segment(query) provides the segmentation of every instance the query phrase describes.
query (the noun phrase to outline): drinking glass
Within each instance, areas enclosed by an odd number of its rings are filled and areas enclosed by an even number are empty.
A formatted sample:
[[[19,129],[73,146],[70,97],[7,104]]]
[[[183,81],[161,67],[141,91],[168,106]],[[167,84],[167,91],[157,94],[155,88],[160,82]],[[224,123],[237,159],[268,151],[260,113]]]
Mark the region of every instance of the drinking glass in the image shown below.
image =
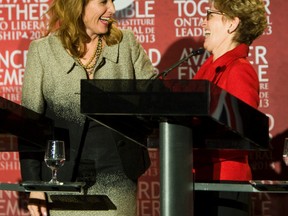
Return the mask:
[[[44,160],[46,164],[52,171],[52,179],[47,183],[54,184],[63,184],[57,180],[57,172],[60,167],[64,165],[65,159],[65,146],[64,141],[58,140],[48,140],[44,158]]]

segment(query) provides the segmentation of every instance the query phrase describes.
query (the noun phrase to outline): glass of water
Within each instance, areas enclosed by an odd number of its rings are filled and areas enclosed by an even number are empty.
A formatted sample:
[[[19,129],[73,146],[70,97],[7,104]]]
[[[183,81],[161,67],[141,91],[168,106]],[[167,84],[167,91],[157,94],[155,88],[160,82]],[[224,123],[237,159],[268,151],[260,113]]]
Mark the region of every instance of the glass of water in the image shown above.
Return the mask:
[[[44,158],[44,160],[47,166],[51,169],[52,173],[52,177],[50,181],[47,183],[54,184],[63,184],[57,180],[57,173],[58,169],[64,165],[65,161],[65,146],[64,141],[58,140],[48,140]]]

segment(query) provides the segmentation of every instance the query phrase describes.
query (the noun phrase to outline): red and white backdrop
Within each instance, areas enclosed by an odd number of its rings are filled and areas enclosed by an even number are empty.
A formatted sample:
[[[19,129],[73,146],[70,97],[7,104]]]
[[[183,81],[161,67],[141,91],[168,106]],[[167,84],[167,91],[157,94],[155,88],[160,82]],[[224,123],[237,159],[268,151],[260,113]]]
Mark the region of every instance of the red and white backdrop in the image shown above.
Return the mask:
[[[286,43],[287,27],[286,29],[288,1],[282,0],[265,0],[266,10],[269,25],[264,35],[252,45],[249,59],[258,73],[261,87],[260,97],[261,99],[260,110],[268,116],[270,120],[271,152],[258,152],[251,154],[251,164],[254,174],[254,179],[288,179],[288,170],[281,160],[281,154],[284,138],[288,136],[288,123],[286,105],[288,106],[288,92],[286,88],[288,80],[288,51]],[[161,72],[185,56],[193,50],[201,47],[203,40],[203,31],[201,24],[206,14],[208,0],[116,0],[117,12],[116,16],[119,21],[119,26],[124,29],[132,29],[137,37],[144,47],[157,71]],[[28,46],[31,40],[38,39],[41,35],[40,30],[45,24],[41,17],[47,9],[50,0],[0,0],[0,96],[20,104],[22,83]],[[150,154],[152,162],[150,169],[141,178],[139,183],[138,216],[159,216],[159,166],[158,149],[150,148]],[[254,193],[252,202],[253,216],[281,216],[288,212],[288,195],[282,194]],[[18,152],[6,152],[0,151],[0,181],[15,183],[21,181]],[[0,190],[0,215],[11,216],[29,215],[23,207],[26,201],[18,192]],[[179,79],[191,79],[208,56],[207,52],[203,55],[192,58],[168,74],[168,78]],[[0,150],[6,145],[13,145],[17,140],[11,136],[0,133]],[[277,171],[271,169],[272,164]]]

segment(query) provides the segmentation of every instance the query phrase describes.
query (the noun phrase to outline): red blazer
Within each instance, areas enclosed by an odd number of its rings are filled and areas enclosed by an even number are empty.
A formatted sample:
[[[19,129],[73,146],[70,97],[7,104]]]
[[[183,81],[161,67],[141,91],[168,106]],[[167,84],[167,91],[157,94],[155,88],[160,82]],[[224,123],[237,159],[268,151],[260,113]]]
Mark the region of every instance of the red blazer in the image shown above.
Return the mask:
[[[259,83],[257,73],[247,59],[249,48],[246,44],[240,44],[239,46],[221,56],[213,62],[213,56],[210,56],[201,67],[194,77],[193,79],[204,79],[212,82],[244,102],[255,108],[257,108],[259,104]],[[250,180],[252,176],[250,167],[248,163],[248,151],[232,150],[194,150],[194,160],[195,176],[196,180],[237,180],[241,181]]]

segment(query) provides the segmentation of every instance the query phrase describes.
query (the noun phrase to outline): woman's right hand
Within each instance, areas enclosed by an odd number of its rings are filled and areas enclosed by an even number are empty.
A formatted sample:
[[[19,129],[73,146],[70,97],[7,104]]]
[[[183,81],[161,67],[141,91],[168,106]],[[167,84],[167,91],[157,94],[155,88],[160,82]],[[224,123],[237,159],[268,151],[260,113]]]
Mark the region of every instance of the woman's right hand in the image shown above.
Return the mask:
[[[31,192],[29,198],[28,209],[31,215],[32,216],[46,216],[48,215],[47,210],[46,201],[46,197],[44,192]]]

